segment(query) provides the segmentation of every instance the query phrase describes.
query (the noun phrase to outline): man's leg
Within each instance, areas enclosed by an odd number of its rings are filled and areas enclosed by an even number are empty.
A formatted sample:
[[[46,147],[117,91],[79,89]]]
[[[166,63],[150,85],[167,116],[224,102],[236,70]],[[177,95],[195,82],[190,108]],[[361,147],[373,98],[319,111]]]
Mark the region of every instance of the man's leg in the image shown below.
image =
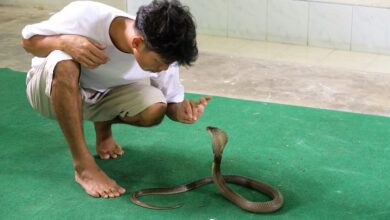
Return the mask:
[[[125,192],[125,189],[116,184],[116,182],[109,178],[97,165],[87,148],[83,132],[82,121],[82,104],[79,85],[80,68],[78,64],[71,60],[66,60],[58,63],[55,67],[51,93],[51,102],[58,121],[61,127],[65,137],[69,145],[73,159],[75,171],[75,179],[85,190],[89,194],[95,197],[116,197]]]
[[[119,117],[120,121],[124,123],[136,126],[145,127],[149,127],[154,126],[160,124],[164,117],[166,112],[167,104],[163,103],[155,103],[136,115],[133,116],[127,115],[123,117]]]
[[[121,146],[116,143],[113,137],[111,128],[112,124],[117,123],[118,123],[118,120],[109,120],[111,121],[94,122],[94,124],[96,135],[96,151],[100,158],[105,160],[110,158],[114,158],[114,159],[124,154],[124,152],[121,147]]]
[[[112,135],[111,126],[116,123],[124,123],[135,126],[149,127],[160,124],[164,117],[166,109],[166,103],[155,103],[148,107],[144,110],[136,115],[132,116],[127,115],[123,117],[118,117],[112,120],[99,122],[94,122],[95,129],[96,133],[96,150],[100,158],[104,159],[115,158],[119,156],[123,155],[124,151],[122,149],[115,141]]]
[[[124,153],[122,149],[114,140],[111,129],[112,124],[119,123],[125,123],[130,125],[146,127],[157,125],[163,120],[167,106],[165,98],[160,90],[150,85],[141,82],[112,88],[103,98],[93,105],[84,105],[84,119],[94,121],[94,123],[96,134],[96,150],[99,156],[103,159],[116,158]]]

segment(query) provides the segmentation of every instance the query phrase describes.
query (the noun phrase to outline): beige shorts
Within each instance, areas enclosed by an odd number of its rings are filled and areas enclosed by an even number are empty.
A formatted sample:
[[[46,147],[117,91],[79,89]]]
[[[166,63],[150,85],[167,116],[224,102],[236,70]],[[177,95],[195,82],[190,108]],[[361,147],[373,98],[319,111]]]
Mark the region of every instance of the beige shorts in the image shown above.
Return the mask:
[[[105,121],[110,120],[118,116],[122,117],[135,115],[141,112],[148,107],[156,103],[166,103],[166,99],[160,90],[144,82],[140,82],[111,88],[108,92],[104,94],[94,104],[84,95],[89,92],[80,87],[83,100],[83,117],[85,120],[98,121]],[[29,102],[33,108],[44,116],[52,119],[56,119],[51,103],[50,95],[54,69],[58,62],[72,59],[69,55],[61,51],[54,51],[47,57],[39,60],[38,64],[33,64],[31,69],[28,73],[27,80],[26,79],[27,86],[26,91]]]

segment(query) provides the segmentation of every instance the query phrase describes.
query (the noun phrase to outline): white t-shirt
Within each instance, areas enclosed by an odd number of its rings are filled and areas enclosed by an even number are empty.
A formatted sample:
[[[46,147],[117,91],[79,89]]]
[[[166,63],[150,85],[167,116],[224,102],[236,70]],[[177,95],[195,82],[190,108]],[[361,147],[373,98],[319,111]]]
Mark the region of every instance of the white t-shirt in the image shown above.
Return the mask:
[[[82,67],[81,71],[80,82],[81,87],[98,91],[103,92],[113,87],[133,83],[142,80],[146,78],[150,78],[151,84],[162,91],[165,96],[168,103],[184,101],[184,90],[179,79],[179,67],[176,62],[170,65],[168,70],[158,73],[154,73],[142,70],[134,58],[132,54],[124,53],[117,49],[111,40],[109,33],[110,26],[114,18],[119,17],[127,17],[134,20],[136,18],[120,10],[101,3],[89,1],[76,1],[71,3],[61,10],[45,21],[36,24],[28,25],[22,30],[22,34],[23,38],[28,39],[35,35],[42,35],[46,36],[50,35],[69,34],[73,34],[85,36],[107,46],[105,52],[111,60],[95,69]],[[43,58],[34,57],[33,64],[36,65],[43,61]]]

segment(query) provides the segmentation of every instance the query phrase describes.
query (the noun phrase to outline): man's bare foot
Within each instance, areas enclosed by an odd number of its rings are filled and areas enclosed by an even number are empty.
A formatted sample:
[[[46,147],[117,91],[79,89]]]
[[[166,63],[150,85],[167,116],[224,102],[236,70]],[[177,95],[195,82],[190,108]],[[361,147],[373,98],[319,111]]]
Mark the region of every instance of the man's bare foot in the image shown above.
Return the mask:
[[[110,178],[93,162],[88,165],[87,164],[87,168],[76,168],[75,173],[75,178],[76,182],[80,184],[88,194],[94,197],[112,198],[117,197],[124,193],[125,193],[125,189],[119,186],[115,181]]]
[[[124,152],[120,145],[118,145],[115,141],[112,136],[100,141],[97,139],[96,147],[96,151],[100,157],[100,158],[105,160],[110,158],[114,158],[114,159],[124,154]]]

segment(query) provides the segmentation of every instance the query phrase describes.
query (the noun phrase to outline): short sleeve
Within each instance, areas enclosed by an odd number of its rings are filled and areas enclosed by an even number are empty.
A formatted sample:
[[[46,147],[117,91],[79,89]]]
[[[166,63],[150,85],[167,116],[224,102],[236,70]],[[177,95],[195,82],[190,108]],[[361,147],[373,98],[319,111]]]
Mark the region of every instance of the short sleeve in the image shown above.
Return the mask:
[[[83,13],[85,7],[78,6],[77,3],[71,3],[65,7],[60,11],[51,16],[48,20],[43,21],[39,23],[33,24],[28,25],[23,28],[22,33],[23,38],[28,39],[36,35],[42,35],[49,36],[47,35],[68,34],[75,33],[75,29],[79,29],[78,26],[78,19]]]
[[[160,73],[156,74],[156,77],[151,77],[151,85],[161,90],[165,97],[168,103],[178,103],[183,101],[184,99],[184,89],[180,82],[179,75],[179,66],[176,62],[172,64],[171,64],[169,68],[167,70]]]

